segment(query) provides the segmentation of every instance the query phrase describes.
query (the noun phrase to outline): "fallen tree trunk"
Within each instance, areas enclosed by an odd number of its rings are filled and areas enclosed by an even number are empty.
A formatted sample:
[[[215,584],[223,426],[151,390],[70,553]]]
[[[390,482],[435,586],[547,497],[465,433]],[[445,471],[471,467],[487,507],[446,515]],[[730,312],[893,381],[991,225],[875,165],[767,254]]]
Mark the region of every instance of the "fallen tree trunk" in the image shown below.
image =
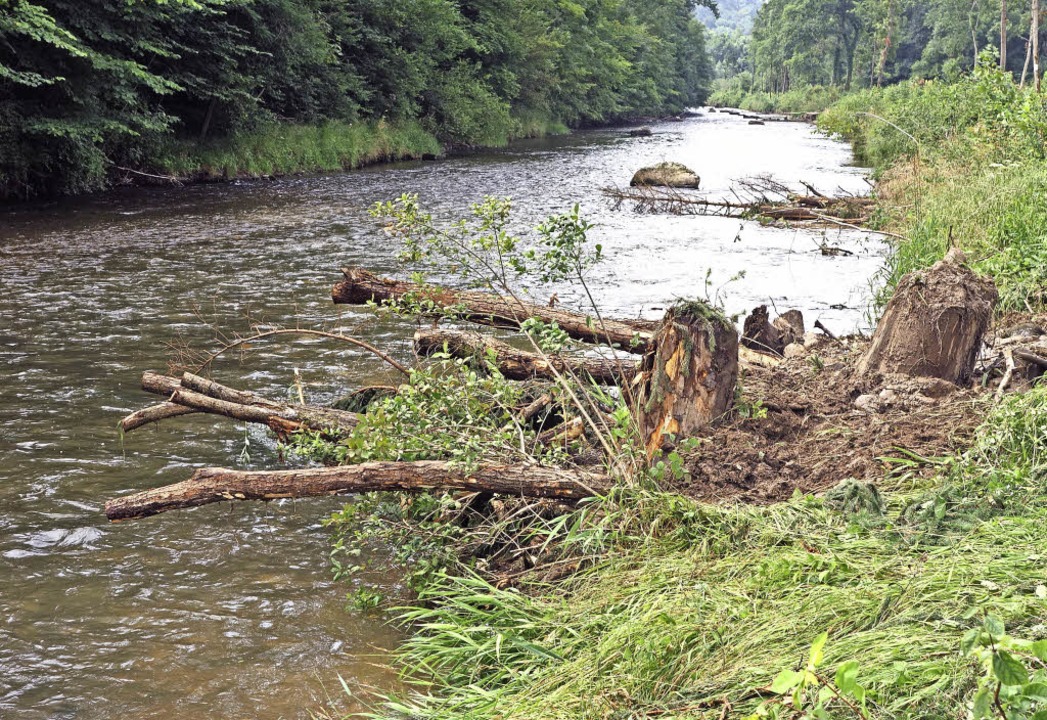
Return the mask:
[[[546,323],[555,323],[572,338],[593,343],[607,343],[632,352],[644,353],[658,323],[649,321],[628,321],[604,319],[602,323],[594,317],[585,314],[543,305],[528,303],[490,293],[471,291],[457,291],[379,277],[361,268],[343,268],[344,280],[333,287],[332,298],[335,304],[361,305],[373,301],[378,303],[400,300],[406,296],[421,301],[430,301],[456,317],[480,324],[502,327],[518,328],[526,319],[535,318]]]
[[[667,312],[661,328],[654,338],[652,351],[644,356],[635,384],[639,386],[634,407],[634,414],[650,458],[671,436],[686,438],[726,415],[733,407],[738,374],[739,342],[736,328],[728,319],[699,301],[680,302]]]
[[[429,355],[446,350],[451,356],[463,358],[491,359],[502,375],[511,380],[525,380],[535,378],[554,379],[557,373],[577,376],[583,378],[589,376],[597,383],[611,385],[629,381],[635,373],[639,362],[633,359],[620,360],[604,358],[551,356],[545,357],[538,354],[520,350],[508,344],[475,332],[435,329],[420,329],[414,335],[414,348],[419,355]]]
[[[571,500],[594,496],[607,492],[611,486],[610,478],[603,475],[528,465],[485,466],[468,473],[459,466],[439,461],[377,462],[339,467],[250,472],[219,468],[201,468],[186,481],[109,500],[104,509],[110,522],[142,518],[172,510],[199,506],[229,500],[264,500],[325,496],[380,491],[423,492],[433,490],[481,491],[508,495]]]
[[[358,414],[312,405],[292,405],[272,401],[254,393],[235,389],[187,372],[181,379],[152,372],[144,372],[141,386],[148,392],[166,397],[168,401],[164,406],[180,406],[188,412],[200,412],[220,415],[249,422],[267,425],[281,437],[299,430],[309,430],[321,432],[349,430],[359,422]],[[171,409],[159,410],[160,406],[154,406],[127,417],[121,422],[121,426],[139,427],[145,423],[140,416],[147,413],[150,422],[177,414]]]

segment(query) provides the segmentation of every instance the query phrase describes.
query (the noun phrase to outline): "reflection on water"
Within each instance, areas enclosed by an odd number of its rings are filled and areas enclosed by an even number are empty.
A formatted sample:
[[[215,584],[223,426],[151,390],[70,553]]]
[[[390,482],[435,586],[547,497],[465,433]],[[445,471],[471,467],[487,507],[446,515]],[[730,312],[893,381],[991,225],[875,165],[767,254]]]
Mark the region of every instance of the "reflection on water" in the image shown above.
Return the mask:
[[[216,330],[245,331],[253,322],[333,328],[365,336],[409,360],[409,328],[330,305],[329,291],[342,265],[361,264],[381,272],[393,270],[393,250],[365,211],[375,201],[414,191],[441,217],[455,217],[485,194],[513,196],[522,229],[579,201],[609,257],[593,274],[593,293],[610,314],[656,316],[677,295],[723,296],[731,313],[762,303],[798,308],[840,333],[862,326],[868,280],[878,267],[880,246],[856,232],[829,232],[829,242],[856,251],[855,257],[826,258],[817,253],[820,232],[766,228],[730,219],[638,215],[609,209],[598,188],[626,182],[638,166],[671,158],[698,170],[706,189],[726,194],[732,179],[766,172],[792,183],[803,179],[825,192],[866,188],[845,146],[816,136],[803,124],[748,125],[734,117],[713,115],[656,126],[652,138],[630,138],[618,131],[588,132],[435,163],[404,164],[337,176],[293,178],[272,182],[122,192],[0,214],[0,618],[0,716],[25,718],[298,717],[331,701],[351,710],[338,678],[355,687],[390,687],[396,679],[383,663],[400,635],[385,623],[342,610],[345,588],[329,581],[327,533],[319,522],[340,500],[212,506],[119,525],[106,525],[100,508],[107,497],[184,478],[198,465],[277,466],[277,450],[263,431],[194,415],[120,438],[115,425],[121,416],[150,402],[137,386],[143,369],[163,370],[174,345],[213,343]],[[281,338],[220,360],[214,371],[223,382],[286,397],[300,367],[312,402],[326,402],[349,386],[392,379],[379,360],[315,338]],[[565,306],[582,304],[576,287],[553,288]],[[401,591],[396,573],[373,577],[394,595]]]

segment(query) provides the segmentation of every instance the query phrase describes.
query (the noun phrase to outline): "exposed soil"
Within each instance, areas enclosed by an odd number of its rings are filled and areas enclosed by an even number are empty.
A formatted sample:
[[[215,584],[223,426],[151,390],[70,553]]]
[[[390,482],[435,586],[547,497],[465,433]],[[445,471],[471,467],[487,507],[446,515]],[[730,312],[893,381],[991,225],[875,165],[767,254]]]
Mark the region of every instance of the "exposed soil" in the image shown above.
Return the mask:
[[[987,412],[1004,369],[1002,349],[1020,347],[1047,356],[1046,317],[1007,318],[990,336],[994,346],[985,350],[970,386],[961,388],[942,380],[887,376],[871,381],[860,378],[854,369],[870,341],[866,338],[847,338],[837,341],[824,340],[820,345],[792,355],[775,368],[749,367],[744,375],[741,407],[749,409],[750,418],[738,417],[707,432],[700,447],[684,454],[690,477],[673,489],[699,499],[716,502],[735,501],[764,504],[787,499],[797,490],[804,493],[821,492],[848,478],[883,484],[888,457],[933,458],[964,450]],[[1006,389],[1016,392],[1042,374],[1042,369],[1019,364]],[[1013,327],[1022,327],[1021,336],[1010,333]],[[934,473],[928,464],[916,472]]]

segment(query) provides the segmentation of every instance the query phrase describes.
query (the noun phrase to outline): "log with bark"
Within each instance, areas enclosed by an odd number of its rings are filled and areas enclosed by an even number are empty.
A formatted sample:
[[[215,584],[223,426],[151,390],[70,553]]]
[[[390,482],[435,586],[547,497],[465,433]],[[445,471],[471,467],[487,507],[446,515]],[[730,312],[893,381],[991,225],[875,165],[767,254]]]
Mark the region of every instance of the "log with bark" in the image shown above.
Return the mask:
[[[343,268],[344,279],[332,288],[332,298],[335,304],[362,305],[372,301],[379,303],[398,300],[409,297],[419,301],[431,301],[452,316],[489,326],[519,328],[526,319],[535,318],[546,323],[555,323],[572,338],[592,343],[607,343],[638,354],[645,352],[658,322],[635,320],[600,320],[590,315],[549,306],[525,302],[491,293],[472,291],[460,291],[379,277],[361,268]]]
[[[230,500],[264,500],[326,496],[379,491],[397,491],[418,492],[451,490],[476,491],[518,496],[575,500],[606,493],[612,485],[608,476],[574,470],[568,471],[534,465],[489,465],[467,472],[461,466],[439,461],[376,462],[336,467],[252,472],[218,468],[201,468],[190,479],[171,485],[135,493],[108,501],[104,509],[110,522],[142,518],[168,511]]]
[[[998,295],[993,281],[978,276],[963,264],[963,253],[953,249],[947,257],[930,268],[909,273],[901,279],[874,333],[871,345],[856,367],[860,375],[900,374],[941,378],[957,384],[964,384],[970,379],[984,335],[991,321]]]
[[[583,357],[570,357],[559,355],[544,356],[518,349],[508,344],[476,332],[439,329],[419,329],[414,335],[414,346],[417,353],[423,356],[445,351],[454,357],[486,359],[492,361],[502,375],[511,380],[525,380],[535,378],[554,379],[557,373],[582,378],[588,377],[601,384],[612,385],[630,381],[639,363],[634,359],[626,359]]]
[[[662,327],[654,338],[652,351],[644,356],[634,385],[638,387],[633,410],[650,458],[670,437],[688,437],[727,414],[733,405],[738,374],[738,334],[736,328],[727,318],[699,301],[680,302],[667,312]]]
[[[185,373],[179,378],[146,371],[142,378],[142,388],[148,392],[166,397],[167,402],[129,415],[120,423],[125,432],[153,421],[190,412],[203,412],[266,425],[282,437],[300,430],[337,433],[352,429],[359,421],[359,416],[354,413],[313,405],[293,405],[274,401],[253,393],[232,388],[191,373]],[[175,413],[175,407],[185,408],[185,413]]]

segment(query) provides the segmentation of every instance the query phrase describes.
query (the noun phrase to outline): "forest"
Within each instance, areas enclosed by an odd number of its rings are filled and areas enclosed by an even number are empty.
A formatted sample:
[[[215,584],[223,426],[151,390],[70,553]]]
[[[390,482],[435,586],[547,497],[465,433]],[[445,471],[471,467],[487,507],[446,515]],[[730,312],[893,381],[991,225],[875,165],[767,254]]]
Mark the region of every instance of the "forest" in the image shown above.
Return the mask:
[[[827,89],[813,107],[851,89],[886,86],[911,78],[954,80],[974,68],[981,53],[989,48],[998,52],[999,66],[1025,83],[1038,76],[1038,34],[1033,23],[1039,2],[958,2],[954,0],[769,0],[759,8],[750,33],[717,31],[710,43],[722,104],[738,105],[746,94],[780,94],[812,87]]]
[[[503,144],[508,138],[537,134],[559,127],[608,122],[635,116],[669,114],[704,102],[710,79],[702,28],[693,10],[710,0],[558,0],[551,2],[416,0],[182,0],[115,3],[99,0],[0,0],[0,200],[81,193],[103,188],[121,173],[232,175],[343,168],[386,157],[437,153],[443,145]],[[266,164],[259,145],[289,128],[320,157],[297,156]],[[323,128],[312,135],[301,128]]]

